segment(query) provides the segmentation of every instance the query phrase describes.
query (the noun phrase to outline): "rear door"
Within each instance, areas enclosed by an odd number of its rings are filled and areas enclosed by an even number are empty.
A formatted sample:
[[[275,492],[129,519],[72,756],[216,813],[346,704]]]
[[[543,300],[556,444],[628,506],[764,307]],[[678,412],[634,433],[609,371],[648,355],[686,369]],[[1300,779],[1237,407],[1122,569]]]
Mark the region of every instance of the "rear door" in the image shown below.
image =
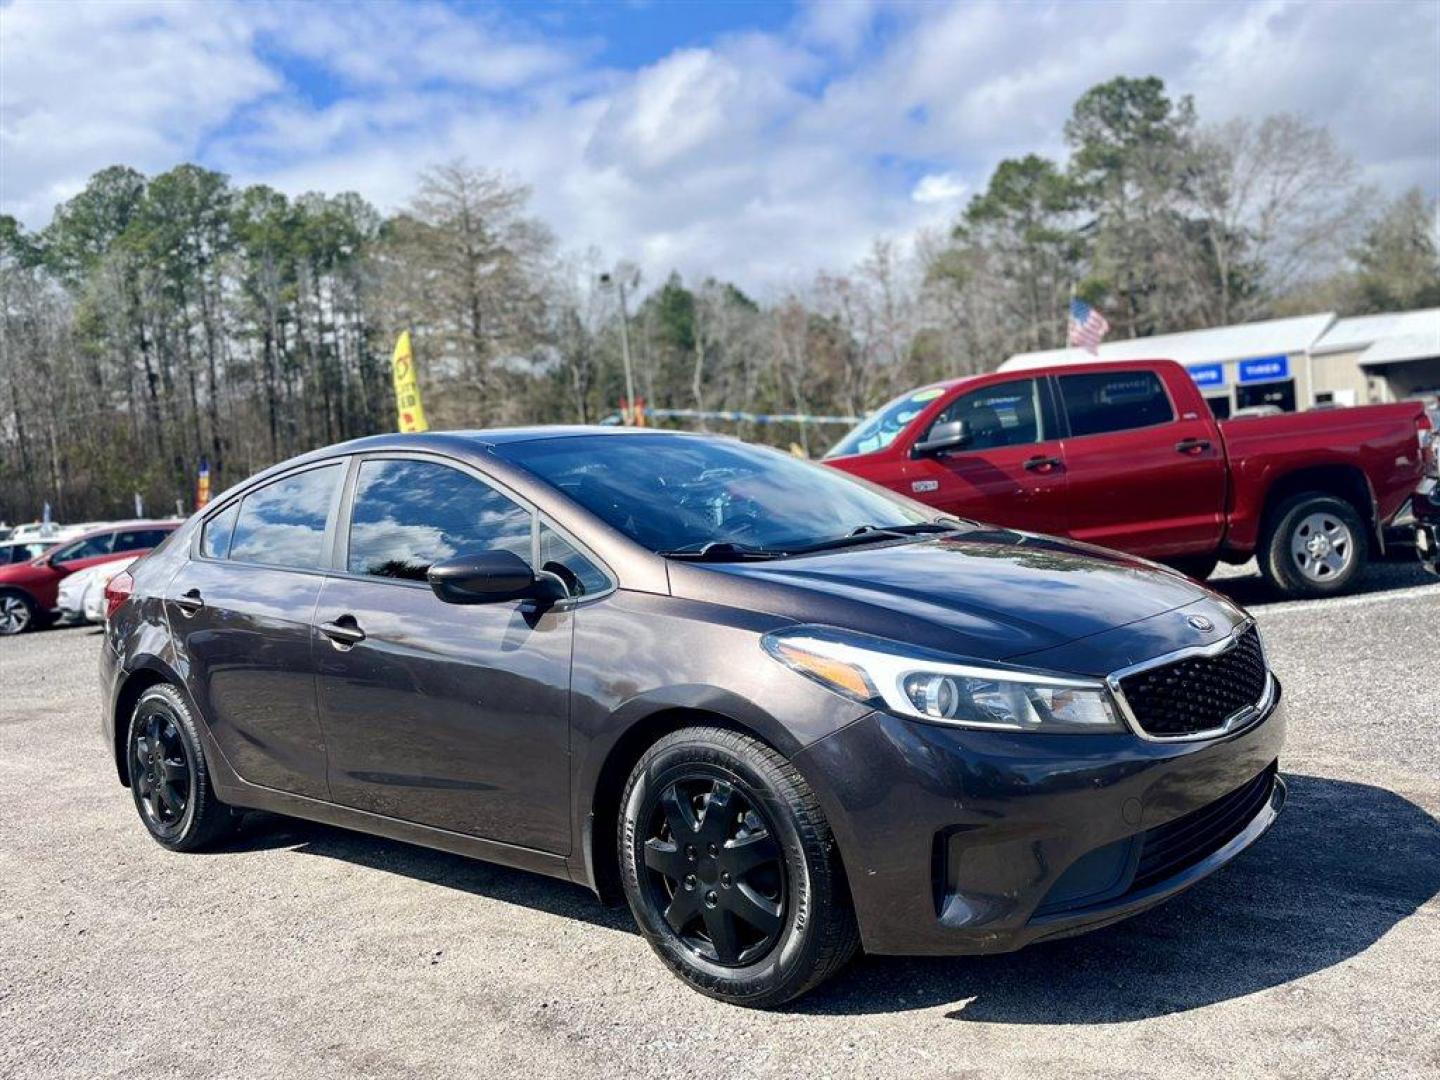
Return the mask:
[[[324,584],[315,620],[319,703],[329,749],[329,782],[334,801],[359,809],[470,835],[560,854],[569,852],[569,691],[574,612],[568,604],[541,606],[527,600],[468,605],[442,603],[424,581],[427,567],[441,559],[499,549],[517,553],[533,566],[566,559],[553,539],[541,548],[539,524],[530,509],[474,472],[447,461],[413,454],[361,458],[350,484],[348,526],[337,539],[336,572]],[[594,578],[579,564],[570,567],[574,582]]]
[[[1014,528],[1051,533],[1062,533],[1066,526],[1064,494],[1067,482],[1066,465],[1049,387],[1044,379],[1022,378],[988,384],[956,395],[915,440],[923,443],[936,423],[965,419],[972,435],[966,446],[942,453],[908,458],[905,466],[906,494],[950,513]]]
[[[227,761],[245,781],[269,788],[320,799],[327,796],[324,742],[318,720],[311,638],[313,617],[328,557],[328,525],[337,512],[346,463],[338,461],[298,470],[260,486],[211,513],[196,536],[189,559],[166,589],[166,612],[182,662],[188,669],[187,681]]]
[[[1218,548],[1223,530],[1226,464],[1209,416],[1177,410],[1160,376],[1150,369],[1122,368],[1053,376],[1067,424],[1063,453],[1068,476],[1066,496],[1069,535],[1077,539],[1155,558],[1210,552]]]

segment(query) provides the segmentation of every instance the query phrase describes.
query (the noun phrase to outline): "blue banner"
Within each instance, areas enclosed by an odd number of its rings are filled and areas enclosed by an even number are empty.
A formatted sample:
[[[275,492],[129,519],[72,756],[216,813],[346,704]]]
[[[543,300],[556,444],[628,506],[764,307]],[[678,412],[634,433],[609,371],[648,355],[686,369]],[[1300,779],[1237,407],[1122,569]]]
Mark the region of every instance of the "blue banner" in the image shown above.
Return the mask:
[[[1225,386],[1226,381],[1223,363],[1190,365],[1187,370],[1198,387],[1205,388]]]
[[[1260,382],[1282,380],[1290,377],[1288,355],[1278,355],[1253,358],[1240,361],[1238,371],[1238,381],[1242,383]]]

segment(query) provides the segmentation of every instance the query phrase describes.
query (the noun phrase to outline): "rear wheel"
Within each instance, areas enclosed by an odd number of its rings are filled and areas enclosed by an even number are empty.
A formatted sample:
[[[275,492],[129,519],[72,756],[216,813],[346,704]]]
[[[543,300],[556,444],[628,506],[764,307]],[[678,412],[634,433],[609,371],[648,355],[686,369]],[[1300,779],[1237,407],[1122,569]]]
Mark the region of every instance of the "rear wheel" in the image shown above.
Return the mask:
[[[38,610],[32,600],[23,593],[14,590],[0,592],[0,636],[14,636],[33,628],[39,622]]]
[[[623,795],[619,842],[623,886],[636,921],[660,958],[683,980],[706,995],[749,1007],[775,1006],[802,994],[843,966],[858,949],[858,932],[831,831],[814,795],[798,772],[773,749],[748,735],[712,728],[687,728],[664,737],[648,750],[633,771]]]
[[[1368,538],[1365,525],[1351,503],[1336,497],[1312,492],[1294,496],[1277,507],[1259,556],[1262,573],[1275,588],[1290,597],[1320,597],[1339,593],[1351,586],[1363,570],[1368,556]]]
[[[143,824],[158,843],[175,851],[197,851],[208,847],[233,829],[236,819],[232,809],[219,801],[213,792],[198,733],[187,704],[176,688],[164,683],[146,690],[138,701],[131,718],[127,743],[127,767],[134,802]]]

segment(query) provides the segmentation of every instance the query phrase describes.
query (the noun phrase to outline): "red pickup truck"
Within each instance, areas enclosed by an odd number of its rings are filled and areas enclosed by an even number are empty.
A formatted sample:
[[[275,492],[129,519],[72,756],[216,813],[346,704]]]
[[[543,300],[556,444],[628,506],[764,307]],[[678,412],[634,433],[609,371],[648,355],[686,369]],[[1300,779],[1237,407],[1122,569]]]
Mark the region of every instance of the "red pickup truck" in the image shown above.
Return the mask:
[[[955,514],[1025,530],[1063,535],[1156,559],[1203,579],[1220,560],[1239,564],[1257,555],[1263,575],[1281,592],[1295,596],[1331,595],[1355,580],[1372,550],[1383,550],[1386,527],[1402,515],[1425,472],[1435,467],[1432,424],[1418,401],[1216,422],[1186,369],[1170,360],[1081,364],[993,373],[934,384],[903,395],[871,414],[826,455],[826,463]]]

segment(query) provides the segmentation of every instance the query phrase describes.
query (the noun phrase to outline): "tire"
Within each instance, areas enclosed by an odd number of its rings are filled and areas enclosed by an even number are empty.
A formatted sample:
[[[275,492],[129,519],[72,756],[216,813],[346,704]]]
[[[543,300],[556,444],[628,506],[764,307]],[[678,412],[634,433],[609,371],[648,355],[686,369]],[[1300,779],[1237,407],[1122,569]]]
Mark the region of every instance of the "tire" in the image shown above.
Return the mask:
[[[1218,556],[1207,556],[1179,557],[1167,560],[1167,564],[1179,572],[1198,581],[1203,582],[1209,578],[1216,568],[1219,561]]]
[[[640,929],[662,961],[687,984],[710,997],[745,1007],[774,1007],[803,994],[843,967],[859,949],[858,929],[834,838],[814,794],[796,769],[772,748],[747,734],[695,726],[658,739],[635,766],[622,797],[617,849],[624,892]]]
[[[18,590],[10,589],[0,591],[0,636],[14,636],[36,628],[41,624],[40,612],[32,599],[25,593]]]
[[[198,731],[187,703],[174,685],[162,684],[147,689],[136,704],[127,730],[126,749],[127,772],[137,812],[150,835],[162,846],[179,853],[204,850],[232,831],[238,816],[213,793]]]
[[[1322,597],[1339,594],[1349,588],[1363,572],[1369,553],[1368,530],[1353,506],[1343,499],[1311,491],[1291,497],[1276,507],[1257,554],[1262,574],[1275,590],[1290,598]]]

